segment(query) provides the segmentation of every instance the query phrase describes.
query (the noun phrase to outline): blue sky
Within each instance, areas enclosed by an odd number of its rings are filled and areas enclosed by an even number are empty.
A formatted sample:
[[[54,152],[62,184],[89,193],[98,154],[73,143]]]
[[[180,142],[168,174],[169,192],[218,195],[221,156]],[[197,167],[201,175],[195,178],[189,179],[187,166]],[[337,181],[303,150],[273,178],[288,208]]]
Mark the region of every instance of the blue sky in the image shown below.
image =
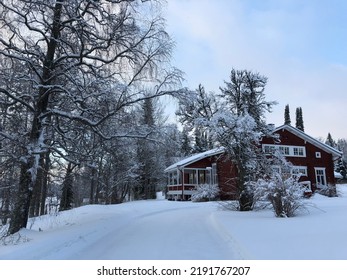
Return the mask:
[[[347,138],[347,91],[345,85],[347,81],[347,1],[293,0],[168,0],[164,15],[167,20],[167,29],[176,43],[172,63],[185,73],[185,85],[194,90],[201,83],[207,91],[219,92],[219,86],[224,87],[224,81],[228,81],[231,68],[245,69],[260,73],[269,78],[265,93],[268,100],[274,100],[279,103],[267,117],[267,121],[280,126],[283,122],[284,108],[287,103],[290,107],[291,119],[295,125],[295,109],[302,106],[305,131],[313,137],[326,137],[330,131],[334,139]]]

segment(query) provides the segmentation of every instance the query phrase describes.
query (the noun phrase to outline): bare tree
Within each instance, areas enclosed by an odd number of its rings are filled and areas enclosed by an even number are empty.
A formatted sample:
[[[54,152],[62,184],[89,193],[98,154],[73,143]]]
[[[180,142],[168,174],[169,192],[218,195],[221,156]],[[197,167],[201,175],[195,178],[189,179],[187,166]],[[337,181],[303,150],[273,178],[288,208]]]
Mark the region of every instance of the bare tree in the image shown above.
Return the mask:
[[[43,169],[43,156],[48,153],[68,161],[74,161],[69,144],[73,138],[74,128],[78,138],[81,134],[78,128],[82,127],[104,139],[138,136],[138,131],[122,129],[115,131],[110,131],[105,124],[118,118],[120,112],[142,100],[175,92],[172,86],[178,83],[182,74],[168,65],[173,43],[163,27],[163,20],[158,13],[154,12],[152,1],[118,0],[84,1],[80,0],[66,1],[8,0],[0,2],[0,60],[4,60],[11,64],[21,64],[22,69],[13,79],[7,78],[8,82],[0,88],[1,95],[9,99],[12,104],[21,106],[30,113],[27,122],[28,134],[20,134],[21,141],[19,188],[16,202],[13,211],[8,233],[15,233],[21,228],[26,227],[32,195],[38,186],[39,171]],[[151,96],[143,94],[143,82],[155,88]],[[2,136],[8,139],[17,137],[12,131],[3,131]],[[64,131],[68,123],[72,126]]]
[[[210,121],[213,117],[218,111],[218,103],[215,94],[212,92],[206,92],[204,87],[200,84],[195,91],[186,91],[184,95],[180,96],[179,101],[179,107],[176,113],[180,122],[189,130],[193,131],[195,136],[195,146],[194,148],[195,152],[202,152],[207,150],[213,148],[213,141],[211,132],[208,127],[205,123]]]

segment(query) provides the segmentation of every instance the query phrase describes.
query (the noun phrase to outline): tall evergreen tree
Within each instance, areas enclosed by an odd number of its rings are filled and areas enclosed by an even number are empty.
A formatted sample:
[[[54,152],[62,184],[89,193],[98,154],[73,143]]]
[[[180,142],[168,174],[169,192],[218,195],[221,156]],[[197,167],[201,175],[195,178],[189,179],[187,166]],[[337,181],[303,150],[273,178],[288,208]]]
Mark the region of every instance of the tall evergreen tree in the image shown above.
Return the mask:
[[[284,124],[287,125],[291,125],[290,112],[289,105],[288,103],[285,107],[284,116]]]
[[[303,108],[300,107],[296,108],[296,128],[300,129],[300,130],[304,131],[304,127],[303,116],[302,109]]]
[[[187,156],[191,154],[192,151],[191,142],[188,132],[187,128],[184,128],[182,132],[181,141],[181,152],[183,156]]]
[[[208,150],[209,150],[208,139],[207,132],[203,129],[200,127],[196,127],[194,133],[195,131],[195,137],[194,152],[197,153],[204,152]]]
[[[146,99],[143,103],[141,108],[142,112],[142,118],[141,122],[144,127],[147,128],[149,135],[148,139],[140,139],[138,142],[138,147],[137,149],[139,165],[139,184],[138,188],[135,193],[135,198],[139,199],[143,198],[146,199],[150,199],[155,198],[156,194],[156,190],[159,180],[161,169],[159,165],[158,158],[158,151],[159,153],[158,144],[153,140],[158,138],[158,127],[156,121],[156,104],[154,99]]]
[[[326,141],[325,140],[325,144],[326,144],[334,148],[336,147],[336,143],[333,139],[329,131]]]
[[[76,167],[69,163],[67,167],[66,173],[63,184],[62,193],[62,198],[61,196],[59,211],[62,211],[72,209],[74,197],[73,196],[73,169]]]

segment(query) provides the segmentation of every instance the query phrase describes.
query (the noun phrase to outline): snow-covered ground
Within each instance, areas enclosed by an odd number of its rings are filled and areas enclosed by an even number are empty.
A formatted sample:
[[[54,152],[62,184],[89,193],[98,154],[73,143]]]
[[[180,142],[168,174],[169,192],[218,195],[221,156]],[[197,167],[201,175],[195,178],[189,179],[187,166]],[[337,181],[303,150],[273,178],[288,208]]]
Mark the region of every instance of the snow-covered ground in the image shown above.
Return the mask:
[[[224,211],[217,202],[200,203],[167,201],[163,199],[131,202],[118,205],[90,205],[63,212],[55,216],[44,216],[31,220],[27,229],[23,230],[11,240],[0,241],[0,260],[39,259],[55,260],[60,259],[156,259],[160,260],[179,259],[201,260],[206,259],[239,259],[254,260],[263,259],[296,260],[301,259],[314,260],[318,259],[347,260],[347,185],[339,185],[338,190],[340,197],[330,198],[316,194],[308,201],[307,211],[294,218],[276,218],[271,210],[264,210],[248,212]]]

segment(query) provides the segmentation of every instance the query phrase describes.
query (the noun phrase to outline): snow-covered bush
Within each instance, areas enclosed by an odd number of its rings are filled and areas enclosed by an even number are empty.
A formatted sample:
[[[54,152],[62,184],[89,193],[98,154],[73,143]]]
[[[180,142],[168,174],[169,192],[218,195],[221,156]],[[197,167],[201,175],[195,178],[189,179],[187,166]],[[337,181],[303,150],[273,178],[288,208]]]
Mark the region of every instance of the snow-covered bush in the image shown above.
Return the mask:
[[[302,187],[298,181],[298,177],[289,176],[285,176],[279,173],[274,173],[272,177],[268,179],[260,179],[254,183],[255,193],[255,197],[260,201],[269,201],[272,206],[275,213],[276,217],[291,217],[295,216],[297,212],[300,208],[304,208],[303,197],[304,192]]]
[[[219,189],[218,185],[210,184],[200,184],[202,185],[198,185],[194,190],[194,192],[191,197],[191,200],[194,202],[208,201],[213,200],[217,198],[219,194]]]
[[[328,186],[324,185],[321,185],[317,186],[317,188],[316,192],[322,195],[330,197],[336,197],[338,196],[337,192],[336,187],[335,185],[331,185],[329,184]]]

